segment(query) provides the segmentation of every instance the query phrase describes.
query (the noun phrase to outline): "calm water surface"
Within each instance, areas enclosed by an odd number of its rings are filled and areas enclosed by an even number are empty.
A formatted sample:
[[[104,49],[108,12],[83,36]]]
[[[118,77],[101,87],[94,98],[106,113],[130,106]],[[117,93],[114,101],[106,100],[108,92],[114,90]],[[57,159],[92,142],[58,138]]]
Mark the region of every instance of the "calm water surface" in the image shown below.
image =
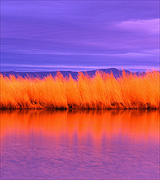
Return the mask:
[[[159,179],[159,119],[160,115],[159,111],[138,111],[80,111],[76,112],[66,111],[57,111],[53,112],[49,111],[10,111],[0,112],[1,128],[1,179],[86,179],[155,179]]]

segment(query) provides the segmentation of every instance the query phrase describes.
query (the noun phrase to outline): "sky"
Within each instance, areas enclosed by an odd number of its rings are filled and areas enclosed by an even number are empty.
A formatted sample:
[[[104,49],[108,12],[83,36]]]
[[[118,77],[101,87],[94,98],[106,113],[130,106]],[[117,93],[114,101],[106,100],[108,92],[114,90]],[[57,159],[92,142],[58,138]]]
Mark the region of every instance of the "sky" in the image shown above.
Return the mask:
[[[132,1],[123,0],[115,1],[94,1],[96,0],[88,1],[83,0],[81,1],[60,1],[56,0],[52,1],[29,1],[24,0],[14,1],[9,1],[1,0],[1,71],[43,71],[66,70],[73,70],[71,71],[98,69],[113,68],[113,67],[121,69],[122,68],[132,70],[159,69],[159,26],[160,20],[159,13],[159,0],[145,1],[140,1],[136,0]]]

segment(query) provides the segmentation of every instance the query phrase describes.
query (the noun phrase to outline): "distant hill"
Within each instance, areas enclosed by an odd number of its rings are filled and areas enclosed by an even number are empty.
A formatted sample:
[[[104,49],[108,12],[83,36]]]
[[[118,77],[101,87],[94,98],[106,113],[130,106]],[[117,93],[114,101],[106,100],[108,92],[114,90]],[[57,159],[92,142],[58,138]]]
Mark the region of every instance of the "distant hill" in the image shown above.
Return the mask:
[[[9,77],[10,75],[14,75],[16,77],[20,76],[25,77],[29,76],[34,77],[38,77],[42,78],[48,76],[46,75],[50,75],[55,76],[56,75],[58,71],[45,72],[21,72],[9,71],[7,72],[1,72],[2,75]],[[79,71],[79,72],[86,73],[90,76],[93,77],[95,75],[96,71],[101,71],[109,74],[112,73],[113,73],[113,74],[116,78],[122,76],[122,70],[119,70],[115,68],[111,68],[107,69],[100,69],[88,71]],[[78,75],[78,72],[69,71],[59,71],[60,72],[64,75],[62,76],[69,76],[70,73],[74,79],[76,79]],[[132,74],[139,75],[143,75],[146,73],[144,72],[135,72]],[[130,74],[131,72],[132,71],[124,70],[126,74]]]

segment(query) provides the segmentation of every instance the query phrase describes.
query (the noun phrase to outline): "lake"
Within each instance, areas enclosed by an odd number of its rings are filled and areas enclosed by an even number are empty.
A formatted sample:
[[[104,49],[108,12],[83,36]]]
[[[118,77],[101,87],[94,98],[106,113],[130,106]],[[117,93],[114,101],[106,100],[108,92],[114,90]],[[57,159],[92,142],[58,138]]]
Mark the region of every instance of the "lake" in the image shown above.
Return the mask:
[[[145,111],[131,110],[119,111],[115,110],[97,111],[92,110],[88,111],[44,111],[38,110],[20,111],[14,110],[16,111],[0,111],[1,129],[1,179],[88,179],[159,179],[159,127],[160,111]]]

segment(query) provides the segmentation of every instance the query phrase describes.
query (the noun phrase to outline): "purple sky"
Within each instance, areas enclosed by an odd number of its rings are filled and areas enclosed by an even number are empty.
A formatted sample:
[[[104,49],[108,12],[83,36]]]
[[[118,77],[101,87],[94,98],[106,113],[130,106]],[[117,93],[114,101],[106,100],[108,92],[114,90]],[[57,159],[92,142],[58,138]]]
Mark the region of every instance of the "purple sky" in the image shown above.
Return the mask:
[[[158,0],[146,1],[125,1],[127,0],[119,1],[45,1],[6,1],[2,0],[1,5],[1,71],[7,71],[11,70],[16,71],[40,71],[63,70],[83,70],[102,68],[108,68],[113,67],[129,69],[158,69],[159,65],[159,4]]]

